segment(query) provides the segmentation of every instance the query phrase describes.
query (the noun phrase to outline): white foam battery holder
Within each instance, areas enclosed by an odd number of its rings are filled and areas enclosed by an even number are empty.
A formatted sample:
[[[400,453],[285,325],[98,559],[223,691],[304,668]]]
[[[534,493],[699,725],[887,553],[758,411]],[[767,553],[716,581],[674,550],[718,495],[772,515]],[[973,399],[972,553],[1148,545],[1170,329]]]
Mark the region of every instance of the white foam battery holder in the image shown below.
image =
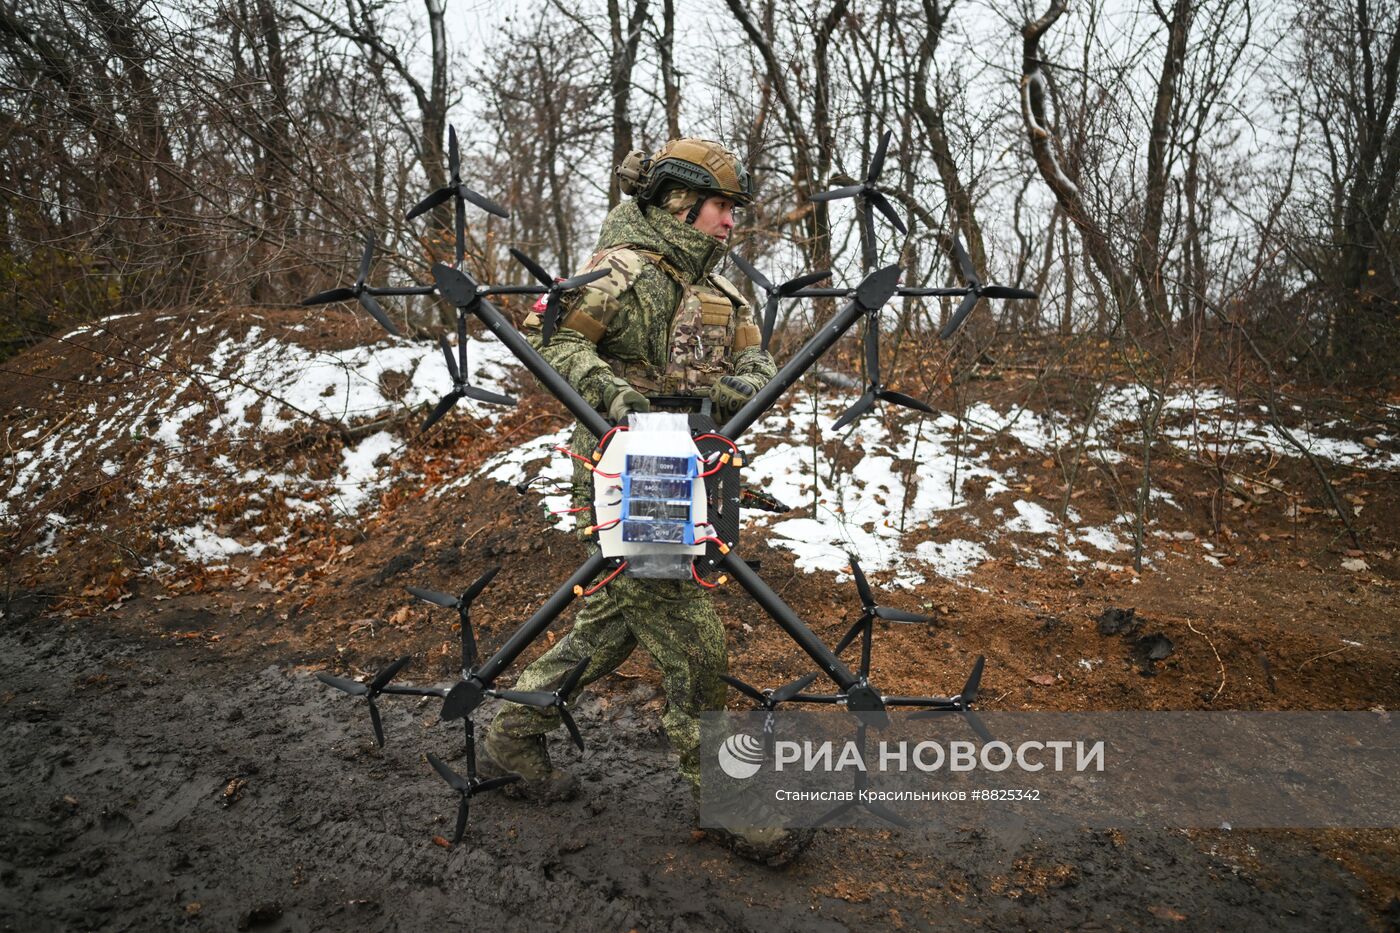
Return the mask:
[[[695,544],[696,538],[706,536],[696,528],[707,523],[707,506],[700,454],[693,440],[685,413],[634,413],[629,415],[628,430],[614,433],[594,473],[594,501],[599,543],[605,557],[624,557],[628,563],[626,573],[636,577],[691,579],[691,561],[705,553],[704,544]]]

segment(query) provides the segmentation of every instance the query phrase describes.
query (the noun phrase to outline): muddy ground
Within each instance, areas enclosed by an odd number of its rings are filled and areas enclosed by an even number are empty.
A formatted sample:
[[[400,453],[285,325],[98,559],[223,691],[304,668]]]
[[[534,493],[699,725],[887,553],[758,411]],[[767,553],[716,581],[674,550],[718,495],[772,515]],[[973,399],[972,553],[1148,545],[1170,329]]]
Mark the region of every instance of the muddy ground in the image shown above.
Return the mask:
[[[1078,832],[1055,837],[999,838],[972,827],[937,834],[851,829],[823,832],[801,863],[779,871],[740,863],[697,833],[657,721],[655,688],[643,678],[611,678],[579,711],[590,749],[581,759],[555,745],[584,780],[580,800],[543,809],[494,794],[475,805],[467,843],[450,851],[434,838],[450,832],[456,801],[424,764],[425,748],[452,759],[462,753],[459,731],[436,723],[435,703],[385,702],[388,745],[376,750],[363,709],[332,696],[311,677],[307,657],[275,648],[231,653],[206,640],[153,636],[119,620],[67,622],[35,615],[12,619],[0,632],[0,657],[5,657],[0,925],[15,930],[194,928],[290,930],[467,927],[471,928],[629,930],[937,928],[1383,928],[1397,921],[1397,905],[1379,904],[1365,877],[1394,870],[1385,833]],[[202,623],[203,608],[164,606],[162,626],[178,632]],[[1338,861],[1338,846],[1372,861],[1359,866]]]

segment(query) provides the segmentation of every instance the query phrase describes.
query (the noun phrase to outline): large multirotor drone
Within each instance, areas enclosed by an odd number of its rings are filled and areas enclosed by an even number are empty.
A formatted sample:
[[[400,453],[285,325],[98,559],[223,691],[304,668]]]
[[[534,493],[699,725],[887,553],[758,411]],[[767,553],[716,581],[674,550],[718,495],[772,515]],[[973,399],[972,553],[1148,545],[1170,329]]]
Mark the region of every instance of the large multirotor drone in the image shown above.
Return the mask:
[[[677,566],[699,586],[712,588],[732,577],[816,665],[817,671],[775,690],[761,691],[732,677],[725,680],[769,715],[782,703],[838,705],[860,716],[862,726],[883,720],[891,707],[963,715],[981,736],[987,733],[972,710],[985,660],[979,656],[961,693],[947,698],[884,694],[870,679],[874,620],[926,624],[931,618],[878,605],[857,560],[850,558],[863,612],[833,650],[767,584],[740,554],[740,504],[764,506],[762,498],[744,495],[742,436],[852,327],[863,320],[867,389],[836,423],[838,427],[854,422],[880,401],[932,413],[925,403],[887,388],[880,378],[878,314],[891,296],[952,296],[964,299],[939,336],[947,340],[982,298],[1036,299],[1032,291],[982,284],[962,245],[953,237],[954,258],[967,285],[960,288],[901,288],[897,264],[875,269],[874,215],[877,210],[903,234],[904,226],[877,184],[891,135],[884,133],[861,183],[815,195],[813,201],[855,196],[860,207],[864,278],[853,288],[812,288],[830,273],[810,273],[776,286],[735,253],[732,259],[766,296],[759,327],[765,350],[771,338],[780,300],[807,297],[844,298],[845,302],[743,407],[720,425],[710,418],[708,400],[660,425],[635,418],[615,425],[606,420],[543,358],[489,298],[501,294],[539,294],[545,340],[555,332],[561,295],[607,274],[603,269],[566,279],[552,279],[533,259],[514,249],[510,251],[541,284],[497,287],[480,284],[463,268],[466,203],[504,217],[504,209],[462,184],[456,129],[449,129],[449,183],[412,209],[410,219],[452,201],[455,209],[456,261],[432,266],[433,285],[386,289],[366,284],[375,240],[368,235],[355,286],[320,293],[303,301],[308,305],[355,299],[391,333],[397,333],[374,296],[436,293],[456,308],[458,346],[455,354],[444,338],[440,345],[454,386],[423,424],[426,431],[462,398],[513,406],[513,399],[467,384],[467,316],[475,316],[598,441],[590,457],[581,459],[595,479],[595,522],[586,529],[595,537],[589,556],[493,654],[482,660],[471,619],[471,606],[500,568],[490,569],[457,596],[409,586],[413,596],[458,614],[462,670],[451,687],[394,685],[392,680],[411,660],[399,657],[366,683],[318,673],[321,682],[367,702],[376,740],[381,747],[385,738],[377,701],[383,694],[441,698],[441,721],[464,723],[465,777],[430,753],[428,762],[461,798],[453,844],[463,839],[471,798],[519,779],[515,775],[483,781],[477,772],[474,714],[491,698],[556,710],[580,751],[585,743],[568,706],[590,659],[584,658],[552,691],[513,691],[496,686],[509,667],[579,596],[592,595],[624,571],[643,576],[678,576]],[[859,639],[862,652],[855,671],[840,659],[841,653]],[[804,693],[822,676],[835,688],[823,693]]]

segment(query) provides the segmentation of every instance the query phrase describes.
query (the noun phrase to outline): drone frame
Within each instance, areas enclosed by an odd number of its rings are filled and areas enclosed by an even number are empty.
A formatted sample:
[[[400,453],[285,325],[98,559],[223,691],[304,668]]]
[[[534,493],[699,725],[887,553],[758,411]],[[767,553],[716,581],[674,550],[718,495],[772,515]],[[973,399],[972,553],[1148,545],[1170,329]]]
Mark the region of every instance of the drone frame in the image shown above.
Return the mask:
[[[981,736],[986,733],[970,710],[985,661],[979,657],[962,693],[951,697],[886,695],[870,681],[872,622],[878,617],[901,621],[930,621],[922,616],[878,608],[854,556],[852,563],[865,612],[833,651],[738,553],[739,494],[718,496],[719,490],[737,491],[743,459],[736,443],[810,368],[858,323],[865,320],[866,360],[872,367],[870,394],[914,409],[930,410],[924,403],[885,389],[878,381],[877,315],[894,295],[964,295],[958,325],[981,297],[1035,298],[1034,293],[982,284],[963,256],[956,257],[970,285],[961,289],[901,289],[898,264],[873,269],[873,209],[897,221],[874,185],[891,135],[885,133],[864,184],[827,195],[862,197],[865,276],[855,288],[810,288],[827,273],[801,276],[775,288],[759,275],[754,282],[770,293],[764,317],[768,337],[779,298],[840,297],[846,301],[745,405],[719,426],[703,415],[692,416],[692,432],[708,439],[697,443],[703,451],[726,448],[736,453],[707,479],[707,493],[720,503],[712,539],[695,563],[733,578],[816,666],[818,672],[766,693],[725,678],[771,715],[781,702],[839,705],[858,715],[862,728],[884,723],[889,708],[915,708],[927,715],[962,713]],[[412,595],[445,608],[457,608],[461,625],[462,661],[460,676],[452,688],[397,686],[388,683],[408,662],[403,657],[379,672],[368,685],[320,674],[323,683],[369,701],[377,739],[384,744],[375,696],[395,694],[442,698],[441,721],[464,721],[467,775],[465,779],[433,755],[429,763],[461,798],[454,844],[464,835],[470,797],[509,783],[503,779],[483,780],[477,776],[473,713],[492,697],[559,711],[581,751],[584,743],[567,709],[587,661],[575,668],[554,691],[521,692],[497,689],[497,681],[578,597],[602,588],[625,568],[625,558],[606,556],[595,547],[581,565],[485,660],[478,663],[477,640],[471,627],[470,605],[500,568],[490,570],[457,598],[412,586]],[[475,316],[598,441],[591,462],[597,463],[619,428],[600,415],[543,357],[489,299],[496,294],[547,294],[553,321],[562,284],[574,285],[593,278],[588,274],[550,283],[536,263],[511,250],[541,285],[491,287],[477,282],[463,269],[464,201],[491,209],[496,206],[461,184],[454,128],[451,134],[453,162],[450,184],[418,204],[414,216],[449,199],[455,200],[456,262],[432,265],[433,285],[401,289],[373,288],[364,284],[370,265],[369,237],[355,288],[328,291],[307,300],[322,303],[370,294],[438,294],[457,310],[459,362],[442,346],[455,386],[428,421],[435,422],[461,396],[500,404],[514,401],[466,385],[465,318]],[[858,635],[863,643],[860,663],[854,671],[838,656]],[[836,693],[802,693],[821,674],[835,685]],[[852,421],[871,406],[863,398],[846,413]],[[753,266],[740,261],[742,271],[754,278]],[[385,315],[373,314],[392,333]]]

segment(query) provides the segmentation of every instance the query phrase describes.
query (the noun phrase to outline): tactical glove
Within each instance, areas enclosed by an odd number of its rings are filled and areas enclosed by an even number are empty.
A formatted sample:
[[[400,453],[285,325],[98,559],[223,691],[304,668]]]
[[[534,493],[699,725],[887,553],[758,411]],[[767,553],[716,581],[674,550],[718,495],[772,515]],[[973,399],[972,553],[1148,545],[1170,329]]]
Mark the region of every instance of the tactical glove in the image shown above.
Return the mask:
[[[734,414],[753,397],[762,383],[756,383],[757,377],[726,375],[717,380],[711,388],[710,397],[721,419],[727,419]]]
[[[648,399],[636,390],[629,387],[618,391],[609,405],[608,414],[611,420],[616,424],[622,424],[630,412],[646,412],[650,410],[650,404]]]

